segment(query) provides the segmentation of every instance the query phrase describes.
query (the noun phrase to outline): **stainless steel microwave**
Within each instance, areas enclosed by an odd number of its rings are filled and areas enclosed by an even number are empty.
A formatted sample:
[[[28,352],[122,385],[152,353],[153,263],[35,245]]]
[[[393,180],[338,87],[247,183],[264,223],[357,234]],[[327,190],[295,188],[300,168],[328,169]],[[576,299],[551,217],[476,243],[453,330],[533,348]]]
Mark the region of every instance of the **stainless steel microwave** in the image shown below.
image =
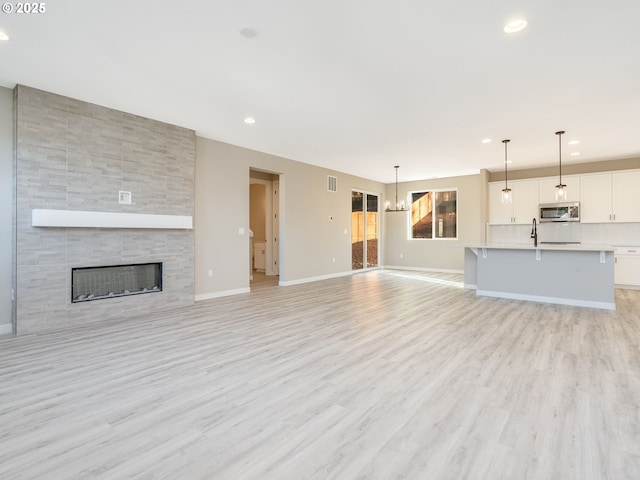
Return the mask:
[[[580,222],[580,206],[579,202],[565,202],[563,203],[555,203],[539,204],[539,219],[540,223],[553,222]]]

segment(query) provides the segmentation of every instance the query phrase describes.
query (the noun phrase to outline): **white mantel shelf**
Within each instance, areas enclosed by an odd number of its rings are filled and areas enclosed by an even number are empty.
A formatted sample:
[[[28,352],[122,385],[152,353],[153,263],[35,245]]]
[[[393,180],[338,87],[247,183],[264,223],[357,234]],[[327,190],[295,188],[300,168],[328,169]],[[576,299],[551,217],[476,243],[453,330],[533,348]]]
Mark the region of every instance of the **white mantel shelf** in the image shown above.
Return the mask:
[[[160,229],[193,229],[192,216],[144,214],[84,211],[39,209],[32,209],[32,227],[85,228]]]

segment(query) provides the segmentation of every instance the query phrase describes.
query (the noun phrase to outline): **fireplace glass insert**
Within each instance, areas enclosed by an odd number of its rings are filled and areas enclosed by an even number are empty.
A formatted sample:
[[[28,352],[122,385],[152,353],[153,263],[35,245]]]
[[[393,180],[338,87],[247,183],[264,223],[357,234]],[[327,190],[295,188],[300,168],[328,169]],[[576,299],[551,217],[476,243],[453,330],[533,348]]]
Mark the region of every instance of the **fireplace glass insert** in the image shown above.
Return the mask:
[[[111,266],[72,268],[72,303],[84,302],[94,300],[158,292],[162,291],[162,263],[148,263],[144,264],[135,264]]]

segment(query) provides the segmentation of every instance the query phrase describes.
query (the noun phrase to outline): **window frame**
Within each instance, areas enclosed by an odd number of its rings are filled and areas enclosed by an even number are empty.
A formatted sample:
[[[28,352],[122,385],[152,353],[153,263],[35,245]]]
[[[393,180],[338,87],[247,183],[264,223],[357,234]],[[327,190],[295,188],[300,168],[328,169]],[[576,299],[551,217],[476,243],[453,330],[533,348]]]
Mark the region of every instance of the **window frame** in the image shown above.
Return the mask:
[[[409,207],[407,214],[407,232],[408,240],[415,241],[429,241],[433,240],[438,241],[457,241],[459,237],[459,224],[458,220],[459,202],[459,192],[457,187],[453,187],[449,188],[440,188],[411,190],[407,194],[407,202]],[[434,194],[438,192],[456,192],[456,205],[455,209],[456,223],[456,237],[439,237],[435,236],[436,228],[436,215],[432,216],[431,229],[431,237],[414,238],[411,221],[413,198],[413,194],[418,193],[430,193]]]

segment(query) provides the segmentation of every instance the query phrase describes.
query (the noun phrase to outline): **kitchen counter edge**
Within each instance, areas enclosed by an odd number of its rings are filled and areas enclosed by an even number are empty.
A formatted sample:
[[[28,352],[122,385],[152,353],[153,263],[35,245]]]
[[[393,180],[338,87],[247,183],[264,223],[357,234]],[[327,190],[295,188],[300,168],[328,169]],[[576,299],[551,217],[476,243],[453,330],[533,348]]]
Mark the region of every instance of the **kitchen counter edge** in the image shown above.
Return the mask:
[[[611,245],[584,244],[580,245],[538,245],[537,247],[527,244],[493,244],[479,245],[455,245],[459,247],[477,249],[483,249],[528,250],[579,251],[607,251],[614,252],[618,249]]]

